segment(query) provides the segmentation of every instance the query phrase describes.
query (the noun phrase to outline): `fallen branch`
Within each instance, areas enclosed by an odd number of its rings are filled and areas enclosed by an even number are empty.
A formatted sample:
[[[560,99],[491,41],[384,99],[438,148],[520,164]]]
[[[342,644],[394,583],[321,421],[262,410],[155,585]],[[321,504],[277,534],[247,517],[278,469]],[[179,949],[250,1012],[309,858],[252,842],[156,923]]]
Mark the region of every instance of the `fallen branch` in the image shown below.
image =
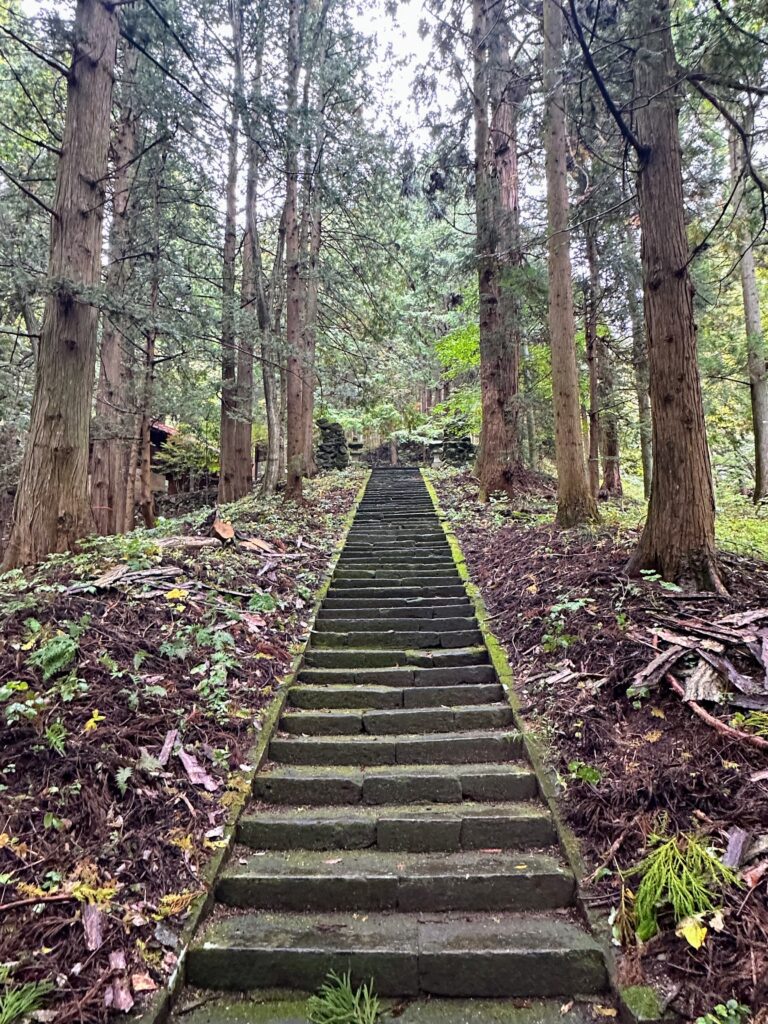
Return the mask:
[[[768,753],[768,741],[759,736],[743,732],[728,725],[709,713],[694,701],[686,701],[686,703],[696,715],[722,735],[737,741],[754,747]],[[670,686],[681,698],[685,698],[685,691],[671,673],[666,673],[665,678]]]

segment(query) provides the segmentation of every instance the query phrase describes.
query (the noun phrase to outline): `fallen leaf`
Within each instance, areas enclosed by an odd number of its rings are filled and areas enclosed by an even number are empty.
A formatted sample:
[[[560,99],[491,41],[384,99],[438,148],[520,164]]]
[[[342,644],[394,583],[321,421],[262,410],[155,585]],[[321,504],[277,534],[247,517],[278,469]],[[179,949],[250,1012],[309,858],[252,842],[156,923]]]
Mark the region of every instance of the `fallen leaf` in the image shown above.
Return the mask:
[[[615,1008],[599,1005],[592,1006],[594,1016],[612,1018],[617,1017],[618,1012]]]
[[[157,758],[157,762],[162,766],[166,765],[169,759],[178,735],[178,729],[173,729],[168,731],[165,737],[161,751]]]
[[[723,911],[718,911],[713,914],[709,921],[709,925],[715,932],[720,933],[724,930],[725,926]]]
[[[240,543],[240,547],[249,550],[260,551],[272,554],[277,553],[273,546],[257,537],[252,537]]]
[[[697,917],[687,917],[677,924],[676,933],[677,936],[683,938],[696,950],[700,949],[706,938],[707,932],[707,928]]]
[[[144,992],[148,992],[155,991],[158,987],[155,981],[146,973],[136,973],[131,975],[131,982],[134,993],[138,994]]]
[[[655,707],[651,707],[651,716],[661,719],[665,719],[666,717],[665,712],[661,708]]]
[[[110,953],[109,960],[109,966],[111,971],[116,971],[125,970],[127,965],[125,952],[122,950],[117,950]]]
[[[574,1004],[573,999],[560,1007],[560,1013],[563,1015],[569,1012],[572,1008]]]
[[[763,861],[746,871],[742,872],[742,878],[750,888],[754,888],[762,879],[765,875],[768,868],[768,861]]]
[[[647,733],[643,737],[647,742],[652,743],[656,743],[661,739],[663,734],[661,730],[652,730]]]

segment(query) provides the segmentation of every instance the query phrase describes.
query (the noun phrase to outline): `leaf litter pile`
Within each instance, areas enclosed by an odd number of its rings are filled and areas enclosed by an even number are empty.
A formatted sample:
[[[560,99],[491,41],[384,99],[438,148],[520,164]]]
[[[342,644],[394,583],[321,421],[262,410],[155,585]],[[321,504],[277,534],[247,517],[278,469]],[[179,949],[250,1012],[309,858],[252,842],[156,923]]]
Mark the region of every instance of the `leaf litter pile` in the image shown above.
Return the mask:
[[[191,905],[204,890],[202,870],[221,842],[230,807],[247,786],[243,773],[262,713],[306,633],[313,595],[324,574],[363,475],[358,468],[310,482],[303,506],[284,504],[280,498],[247,498],[216,515],[205,510],[131,535],[88,542],[79,554],[54,556],[35,570],[0,577],[0,998],[44,1002],[37,1020],[102,1021],[113,1011],[126,1011],[165,982],[177,963],[180,932]]]
[[[616,945],[621,944],[620,980],[627,985],[655,984],[661,1001],[690,1021],[730,998],[763,1023],[768,1017],[768,562],[723,553],[731,600],[671,587],[652,572],[633,580],[623,571],[637,531],[604,526],[582,531],[559,531],[553,528],[554,509],[551,494],[524,494],[517,500],[477,504],[477,485],[468,474],[446,471],[434,476],[441,501],[461,542],[472,577],[486,599],[493,629],[508,652],[524,719],[537,738],[561,789],[563,813],[580,839],[590,872],[584,893],[596,911],[608,913]]]

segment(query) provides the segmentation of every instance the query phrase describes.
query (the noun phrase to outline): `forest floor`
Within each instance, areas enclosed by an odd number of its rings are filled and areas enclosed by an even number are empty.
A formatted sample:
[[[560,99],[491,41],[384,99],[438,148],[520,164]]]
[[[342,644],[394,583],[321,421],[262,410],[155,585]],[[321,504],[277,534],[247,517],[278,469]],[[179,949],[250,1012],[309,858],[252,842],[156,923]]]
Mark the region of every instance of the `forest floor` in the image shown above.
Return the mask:
[[[640,503],[604,503],[604,526],[564,532],[553,529],[553,495],[545,480],[539,493],[479,505],[470,474],[441,469],[432,477],[491,615],[491,626],[509,654],[523,716],[557,775],[564,814],[580,840],[587,863],[586,898],[596,910],[609,913],[619,953],[620,979],[627,985],[654,982],[664,1001],[690,1021],[731,997],[751,1007],[758,1022],[768,1021],[768,710],[768,562],[744,555],[722,554],[732,600],[670,588],[651,573],[640,579],[629,579],[623,569],[637,536]],[[669,887],[673,870],[663,877],[650,917],[658,916],[658,933],[640,943],[635,930],[654,930],[640,899],[640,881],[648,872],[631,873],[642,860],[676,835],[676,850],[716,850],[734,869],[722,887],[704,869],[699,878],[711,891],[710,907],[676,923],[663,887]],[[704,722],[675,687],[694,688],[698,707],[714,719]],[[738,736],[717,730],[732,727]]]
[[[308,482],[304,506],[287,505],[279,498],[248,498],[224,510],[240,538],[233,546],[210,536],[214,515],[210,508],[161,523],[155,530],[86,542],[79,554],[55,556],[32,571],[0,575],[0,804],[0,964],[13,964],[11,983],[46,982],[52,987],[40,1020],[99,1022],[161,986],[176,966],[179,935],[190,906],[203,890],[203,868],[221,843],[231,804],[248,784],[243,775],[262,711],[306,634],[313,596],[325,572],[365,471],[358,468]]]

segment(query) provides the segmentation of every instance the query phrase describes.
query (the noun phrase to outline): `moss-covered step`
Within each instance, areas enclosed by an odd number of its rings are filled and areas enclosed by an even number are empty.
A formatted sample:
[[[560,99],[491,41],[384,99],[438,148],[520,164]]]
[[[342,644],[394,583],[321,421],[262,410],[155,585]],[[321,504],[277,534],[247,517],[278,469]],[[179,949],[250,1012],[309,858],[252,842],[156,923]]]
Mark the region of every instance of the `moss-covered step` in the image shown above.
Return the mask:
[[[305,657],[305,664],[311,668],[347,669],[382,668],[411,665],[426,668],[452,669],[458,667],[484,665],[489,661],[487,649],[483,646],[462,646],[442,648],[436,645],[431,649],[418,646],[413,642],[419,635],[415,632],[407,635],[401,634],[404,646],[379,648],[366,646],[365,634],[356,634],[338,648],[310,647]],[[422,636],[425,641],[433,636],[426,631]]]
[[[286,808],[264,805],[242,816],[238,828],[238,840],[254,849],[299,849],[320,850],[377,848],[417,852],[498,849],[537,848],[550,846],[556,838],[551,815],[543,803],[532,801],[487,804],[480,802],[464,801],[460,804],[433,804],[298,808]]]
[[[467,686],[421,687],[414,689],[397,689],[392,687],[369,685],[350,686],[335,684],[324,685],[300,684],[290,688],[287,701],[288,706],[307,710],[375,708],[380,709],[394,709],[404,707],[446,707],[496,703],[504,700],[504,691],[500,684],[478,684]]]
[[[389,685],[402,688],[415,686],[436,687],[493,683],[497,681],[495,671],[490,664],[475,664],[453,668],[419,668],[406,665],[374,668],[317,668],[309,666],[302,669],[298,675],[298,681],[302,683],[325,684]]]
[[[313,631],[311,642],[313,651],[319,648],[347,648],[352,646],[370,649],[383,647],[401,650],[412,648],[440,649],[463,648],[478,646],[482,641],[482,634],[478,628],[462,629],[442,629],[435,625],[429,629],[408,629],[407,622],[405,628],[391,629],[384,625],[375,630],[347,632],[323,629]]]
[[[521,735],[515,731],[501,730],[469,730],[431,735],[415,734],[387,735],[380,736],[296,737],[277,735],[269,744],[270,760],[287,764],[352,765],[467,763],[501,762],[519,758],[523,751]]]
[[[323,610],[338,608],[369,608],[374,609],[434,607],[459,607],[472,609],[472,605],[465,591],[460,594],[437,599],[432,597],[422,595],[419,591],[413,589],[404,597],[396,595],[390,598],[375,597],[371,598],[362,597],[358,594],[346,598],[342,597],[334,597],[330,592],[323,603]]]
[[[244,913],[213,920],[190,948],[186,967],[191,984],[213,988],[241,990],[263,986],[296,986],[311,990],[322,984],[329,970],[350,971],[355,984],[374,978],[377,991],[384,995],[407,996],[421,993],[455,997],[551,996],[598,992],[606,988],[607,978],[602,950],[579,924],[557,915],[501,913],[473,914],[445,914],[432,921],[429,914],[382,913],[354,914]]]
[[[368,734],[431,733],[506,727],[513,724],[513,714],[508,704],[501,703],[494,705],[470,705],[447,708],[373,710],[357,709],[322,711],[286,711],[280,719],[279,730],[294,735],[312,735],[316,736]]]
[[[409,628],[414,628],[414,621],[435,619],[456,620],[460,619],[475,624],[471,603],[467,602],[453,605],[403,605],[388,607],[371,607],[367,605],[352,605],[346,608],[338,607],[323,607],[316,619],[315,628],[324,627],[338,620],[351,623],[360,620],[371,622],[409,621]]]
[[[407,853],[364,850],[342,852],[332,858],[325,852],[287,851],[236,857],[220,876],[216,886],[216,899],[229,906],[254,909],[305,911],[361,910],[436,911],[481,910],[540,911],[570,906],[574,899],[575,879],[571,872],[557,856],[511,851],[491,854],[478,851],[464,851],[457,853]]]
[[[397,1020],[397,1024],[594,1024],[610,1008],[603,997],[597,1003],[585,1000],[551,1000],[463,999],[415,998],[408,1001],[383,1000],[383,1021]],[[307,993],[249,994],[244,995],[229,993],[202,998],[198,992],[191,991],[179,1009],[179,1020],[186,1024],[307,1024]]]
[[[447,597],[464,597],[466,593],[463,583],[428,584],[421,581],[409,581],[405,584],[399,585],[394,584],[390,585],[382,581],[373,585],[371,581],[336,581],[328,594],[333,598],[373,598],[380,600],[394,598],[402,601],[411,597],[441,599]]]
[[[465,800],[487,802],[528,800],[538,796],[538,786],[535,774],[527,763],[520,761],[501,764],[475,763],[460,765],[435,764],[382,766],[362,769],[351,766],[271,766],[254,777],[252,794],[258,800],[274,804],[293,805],[321,805],[455,803]]]
[[[446,616],[437,618],[422,614],[398,618],[391,616],[385,618],[381,616],[376,617],[362,616],[345,618],[334,613],[329,617],[318,618],[314,627],[314,633],[323,633],[332,632],[336,633],[363,632],[378,633],[382,630],[402,632],[415,631],[419,632],[432,631],[442,632],[477,631],[477,623],[473,617]],[[478,641],[474,640],[473,645],[477,645]]]

